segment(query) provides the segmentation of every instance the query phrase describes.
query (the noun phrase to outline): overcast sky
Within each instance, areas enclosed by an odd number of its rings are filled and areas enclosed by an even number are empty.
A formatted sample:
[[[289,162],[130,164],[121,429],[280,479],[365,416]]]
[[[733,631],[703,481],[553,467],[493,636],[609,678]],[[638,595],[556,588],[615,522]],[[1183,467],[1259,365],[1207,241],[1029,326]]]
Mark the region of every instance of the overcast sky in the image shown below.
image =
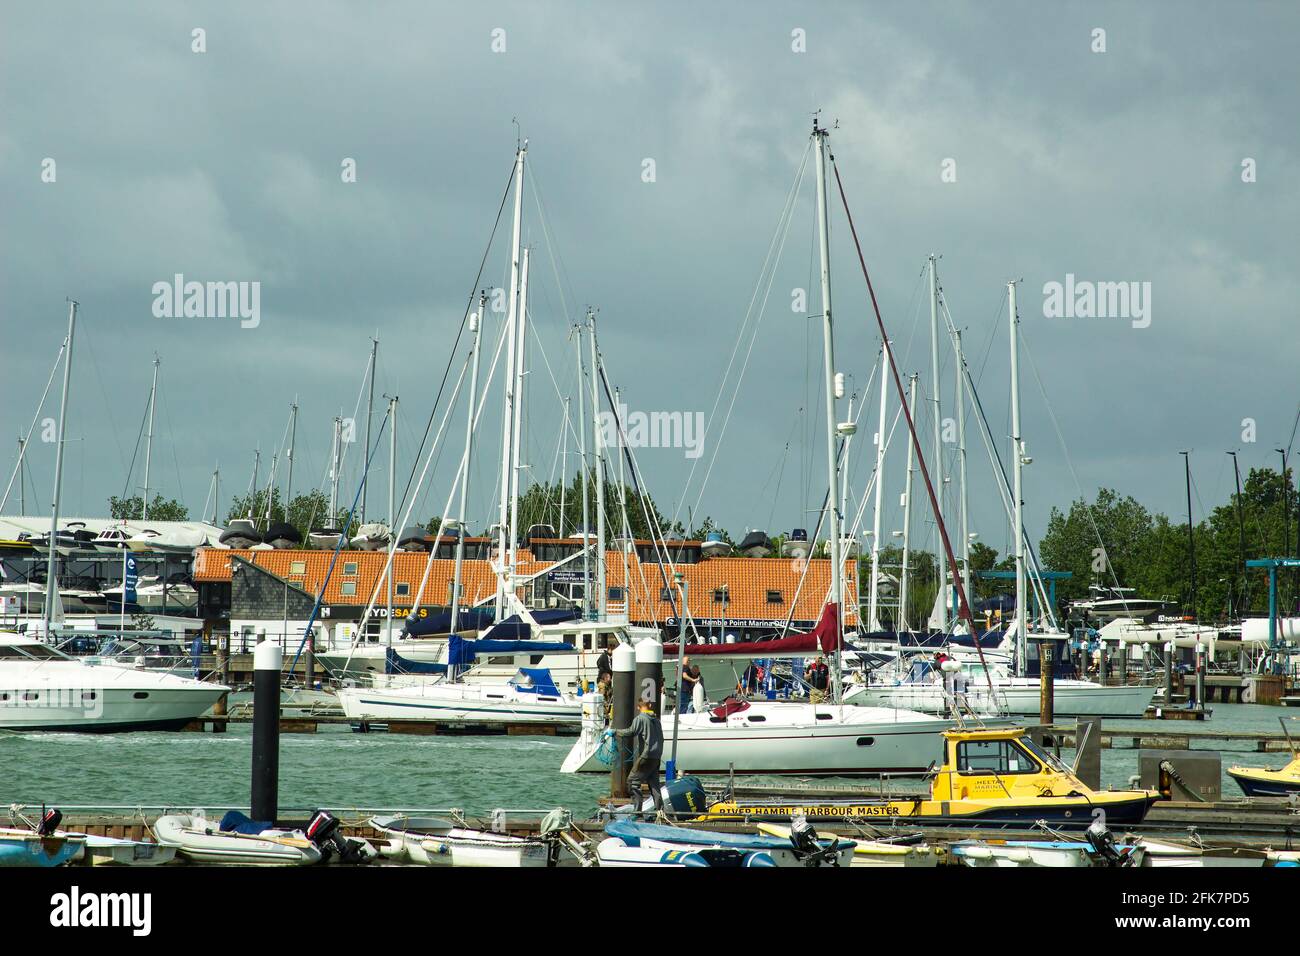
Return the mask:
[[[0,173],[4,481],[65,333],[67,296],[79,300],[63,512],[99,516],[126,485],[157,351],[162,363],[151,485],[200,511],[219,463],[223,502],[250,485],[254,448],[262,449],[264,484],[295,396],[300,404],[296,490],[323,485],[333,417],[354,412],[373,334],[380,339],[376,394],[401,394],[399,492],[405,483],[445,368],[465,360],[451,349],[510,173],[518,126],[529,141],[524,234],[533,254],[526,463],[539,479],[554,473],[561,397],[577,387],[569,325],[589,304],[598,308],[601,352],[631,409],[714,413],[694,472],[682,449],[639,448],[637,460],[662,507],[711,515],[733,531],[812,526],[826,483],[813,168],[804,173],[786,228],[781,213],[805,155],[813,111],[821,108],[900,367],[932,395],[924,263],[932,252],[992,429],[1005,457],[1010,429],[1005,281],[1021,278],[1023,431],[1033,463],[1024,480],[1031,533],[1041,535],[1049,508],[1106,484],[1175,515],[1184,512],[1181,449],[1192,449],[1198,517],[1232,488],[1230,449],[1241,449],[1243,466],[1275,464],[1296,419],[1299,361],[1297,7],[1288,3],[664,4],[6,3],[0,42]],[[842,209],[833,202],[831,234],[837,366],[868,399],[849,472],[855,498],[871,476],[878,338]],[[179,272],[189,280],[260,282],[260,320],[155,317],[153,285]],[[1044,283],[1076,280],[1150,283],[1149,327],[1125,318],[1044,317]],[[969,422],[972,528],[1001,552],[1010,538],[974,421]],[[477,523],[489,520],[500,453],[499,371],[480,430],[472,505]],[[420,516],[441,513],[464,433],[458,408]],[[49,509],[53,444],[32,443],[28,512]],[[885,534],[899,527],[905,441],[897,434],[887,457]],[[479,285],[506,284],[509,207]],[[372,513],[386,506],[387,445],[373,469]],[[952,415],[953,360],[946,336],[942,354],[944,418]],[[756,337],[727,368],[747,314]],[[782,251],[774,270],[763,269],[774,236]],[[796,288],[809,290],[805,313],[791,311]],[[57,415],[57,379],[41,417]],[[1255,443],[1243,441],[1243,419],[1255,421]],[[342,497],[355,489],[355,455]],[[142,449],[130,485],[142,484]]]

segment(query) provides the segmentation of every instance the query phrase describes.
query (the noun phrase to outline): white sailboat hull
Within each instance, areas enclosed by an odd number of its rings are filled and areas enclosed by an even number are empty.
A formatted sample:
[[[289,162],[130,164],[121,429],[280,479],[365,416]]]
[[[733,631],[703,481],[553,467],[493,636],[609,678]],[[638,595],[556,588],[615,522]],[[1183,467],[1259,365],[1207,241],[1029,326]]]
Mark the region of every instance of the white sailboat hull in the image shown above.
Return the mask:
[[[953,724],[945,719],[910,711],[881,708],[756,701],[744,710],[717,721],[711,711],[682,715],[677,742],[678,773],[705,774],[762,774],[847,775],[923,771],[942,757],[942,732]],[[609,766],[601,758],[601,717],[591,712],[595,708],[585,705],[583,733],[562,765],[562,772],[608,772]],[[664,760],[671,758],[675,716],[663,718]]]
[[[1153,686],[1131,685],[1105,686],[1086,681],[1058,680],[1053,683],[1054,714],[1064,717],[1141,717],[1151,703],[1156,690]],[[867,706],[904,708],[935,714],[948,713],[949,700],[940,684],[904,684],[864,686],[846,693],[846,701]],[[991,696],[987,686],[968,683],[964,698],[976,712],[1037,716],[1041,713],[1041,693],[1039,681],[1031,679],[996,682]]]
[[[379,688],[341,688],[337,695],[345,716],[353,720],[394,721],[427,721],[481,724],[559,724],[576,725],[581,719],[581,703],[575,699],[521,691],[511,685],[443,683],[429,683]]]

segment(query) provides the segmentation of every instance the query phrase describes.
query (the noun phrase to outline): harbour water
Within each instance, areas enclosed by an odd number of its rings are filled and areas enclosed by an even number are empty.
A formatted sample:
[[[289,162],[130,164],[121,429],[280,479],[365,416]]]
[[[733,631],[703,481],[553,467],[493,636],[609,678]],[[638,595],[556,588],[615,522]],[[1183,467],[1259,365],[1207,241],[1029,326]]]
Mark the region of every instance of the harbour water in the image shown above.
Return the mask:
[[[609,785],[602,775],[564,775],[558,769],[574,738],[420,736],[352,733],[344,726],[332,726],[314,734],[284,734],[280,741],[280,806],[287,808],[461,808],[471,813],[485,813],[495,808],[542,809],[563,806],[584,817]],[[54,734],[0,734],[0,804],[72,806],[168,806],[181,808],[248,805],[251,725],[233,723],[228,733],[143,733],[112,735]],[[1209,722],[1113,721],[1106,725],[1176,732],[1193,730],[1279,732],[1280,708],[1255,705],[1217,704]],[[1137,771],[1138,751],[1129,749],[1102,750],[1103,787],[1124,788]],[[1239,763],[1277,767],[1287,762],[1284,753],[1255,754],[1245,740],[1223,752],[1223,768]],[[1224,774],[1223,798],[1241,797],[1238,786]],[[852,779],[822,780],[818,784],[852,786]]]

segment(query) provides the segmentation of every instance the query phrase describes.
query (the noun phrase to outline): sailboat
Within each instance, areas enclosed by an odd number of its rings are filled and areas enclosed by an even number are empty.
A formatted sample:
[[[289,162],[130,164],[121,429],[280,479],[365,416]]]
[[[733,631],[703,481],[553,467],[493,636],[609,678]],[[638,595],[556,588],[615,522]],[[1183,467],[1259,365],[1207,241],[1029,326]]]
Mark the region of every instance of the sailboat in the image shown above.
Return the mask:
[[[828,480],[827,509],[832,582],[828,599],[814,633],[769,642],[779,646],[761,650],[750,644],[743,651],[751,656],[780,657],[819,651],[831,654],[833,664],[829,703],[733,700],[701,713],[678,713],[664,720],[664,736],[678,772],[837,775],[924,770],[942,754],[943,732],[952,725],[949,720],[909,710],[845,705],[840,696],[840,652],[842,645],[843,568],[837,439],[850,433],[851,423],[840,424],[835,403],[843,396],[843,376],[835,371],[827,207],[827,131],[814,120],[813,137],[817,166],[817,193],[824,347]],[[596,772],[606,769],[607,755],[594,706],[584,707],[583,733],[562,764],[562,772]],[[728,645],[693,645],[681,650],[693,656],[708,656],[714,646],[727,653]],[[679,655],[678,647],[664,648],[665,658]]]

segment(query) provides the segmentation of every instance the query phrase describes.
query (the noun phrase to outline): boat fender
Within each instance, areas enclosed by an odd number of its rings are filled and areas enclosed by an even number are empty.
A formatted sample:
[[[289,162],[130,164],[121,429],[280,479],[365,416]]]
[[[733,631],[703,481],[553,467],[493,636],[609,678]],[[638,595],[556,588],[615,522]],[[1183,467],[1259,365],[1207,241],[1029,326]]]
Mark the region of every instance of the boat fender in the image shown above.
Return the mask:
[[[57,808],[51,808],[45,811],[37,828],[37,833],[43,837],[48,837],[54,835],[63,818],[63,814]]]

